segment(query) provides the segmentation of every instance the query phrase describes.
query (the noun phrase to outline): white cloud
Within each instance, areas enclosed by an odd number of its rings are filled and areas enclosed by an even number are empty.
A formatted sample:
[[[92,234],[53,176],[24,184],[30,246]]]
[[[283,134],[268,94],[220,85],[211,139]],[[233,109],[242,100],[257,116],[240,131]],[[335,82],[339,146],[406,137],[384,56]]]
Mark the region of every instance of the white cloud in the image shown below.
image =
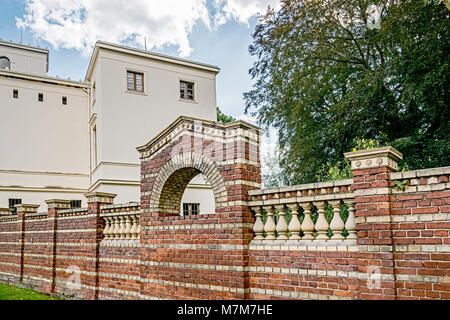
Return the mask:
[[[258,13],[264,13],[269,5],[273,8],[279,9],[280,5],[280,0],[215,0],[215,6],[220,9],[219,13],[215,16],[215,22],[218,24],[222,24],[233,18],[243,23],[248,24],[248,20],[254,15]]]
[[[35,37],[49,42],[56,48],[77,49],[87,56],[91,51],[96,40],[103,40],[116,43],[125,43],[142,47],[146,36],[147,48],[160,48],[165,45],[177,45],[179,55],[188,56],[194,50],[190,47],[188,36],[195,24],[201,21],[210,28],[210,21],[215,21],[216,26],[233,18],[246,24],[253,14],[264,12],[268,4],[275,5],[279,0],[215,0],[212,5],[215,13],[213,15],[208,11],[207,0],[127,0],[26,0],[26,14],[20,18],[16,18],[17,28],[28,28]]]

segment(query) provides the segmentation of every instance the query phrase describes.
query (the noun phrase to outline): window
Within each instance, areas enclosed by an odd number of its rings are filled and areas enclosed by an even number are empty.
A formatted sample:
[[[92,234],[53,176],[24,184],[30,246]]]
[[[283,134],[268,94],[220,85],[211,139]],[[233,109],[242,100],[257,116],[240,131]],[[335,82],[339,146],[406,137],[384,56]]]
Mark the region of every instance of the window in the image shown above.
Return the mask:
[[[143,73],[139,73],[130,71],[127,71],[127,90],[132,91],[143,92],[144,81],[144,77]]]
[[[67,105],[67,97],[63,96],[62,99],[62,103],[63,105]]]
[[[17,207],[16,209],[15,205],[20,204],[22,203],[22,199],[11,199],[10,197],[9,202],[9,208],[12,209],[13,209],[13,214],[16,214],[17,212]]]
[[[183,99],[190,100],[194,100],[194,83],[190,82],[182,81],[180,81],[180,98]]]
[[[13,98],[18,99],[18,91],[19,90],[15,89],[13,91]]]
[[[43,102],[43,93],[38,93],[38,100],[39,102]]]
[[[192,215],[198,215],[199,213],[199,203],[183,203],[183,216]]]
[[[70,203],[70,208],[81,208],[81,200],[71,200]]]
[[[10,70],[10,60],[6,57],[0,57],[0,69],[5,70]]]

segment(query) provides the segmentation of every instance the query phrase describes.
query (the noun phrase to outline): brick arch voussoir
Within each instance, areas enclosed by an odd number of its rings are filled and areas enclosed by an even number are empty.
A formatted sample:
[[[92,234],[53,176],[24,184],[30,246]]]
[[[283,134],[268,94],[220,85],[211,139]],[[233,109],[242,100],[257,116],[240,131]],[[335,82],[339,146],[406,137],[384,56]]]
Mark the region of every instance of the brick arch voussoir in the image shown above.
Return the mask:
[[[178,171],[189,168],[193,168],[197,170],[205,176],[208,182],[210,182],[214,196],[216,209],[222,208],[227,205],[227,191],[226,184],[222,176],[216,163],[207,156],[199,153],[190,152],[179,154],[167,161],[159,170],[152,189],[150,201],[150,207],[153,212],[163,210],[160,206],[160,200],[164,187],[171,177]]]

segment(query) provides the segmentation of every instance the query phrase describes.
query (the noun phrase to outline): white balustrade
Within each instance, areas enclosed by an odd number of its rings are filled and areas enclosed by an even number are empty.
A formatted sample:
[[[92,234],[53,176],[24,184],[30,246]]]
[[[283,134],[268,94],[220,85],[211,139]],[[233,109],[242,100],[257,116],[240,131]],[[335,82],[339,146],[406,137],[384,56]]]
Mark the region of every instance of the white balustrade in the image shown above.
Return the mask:
[[[277,238],[279,240],[287,240],[288,238],[287,236],[288,226],[285,219],[284,205],[276,205],[275,208],[277,210],[278,216],[278,220],[276,226],[276,230],[278,235]]]
[[[258,206],[250,207],[255,213],[255,220],[253,228],[255,235],[254,240],[265,241],[271,240],[284,241],[290,241],[294,240],[301,241],[305,240],[310,241],[318,240],[323,241],[327,241],[331,240],[336,241],[350,239],[356,239],[354,199],[345,199],[343,200],[316,201],[310,202],[296,202],[281,204]],[[344,222],[341,216],[341,207],[344,202],[348,207],[348,219]],[[327,206],[331,206],[333,211],[333,217],[329,224],[325,214]],[[312,217],[311,218],[313,206],[317,209],[317,219],[314,224]],[[287,210],[290,210],[291,218],[288,225],[286,218]],[[334,234],[330,237],[328,236],[329,228]],[[347,229],[348,234],[346,238],[342,232]],[[275,212],[278,217],[276,223],[274,217]],[[299,211],[303,213],[303,219],[302,221]],[[263,216],[264,210],[266,218],[264,223]]]
[[[287,206],[291,211],[292,218],[291,219],[289,223],[288,228],[290,235],[289,239],[292,240],[297,240],[301,239],[300,234],[299,234],[301,230],[301,226],[300,222],[298,218],[298,211],[299,207],[297,203],[293,203],[295,204],[288,204]]]
[[[357,239],[356,232],[355,215],[354,210],[355,212],[354,205],[354,199],[347,199],[343,201],[347,204],[349,214],[347,220],[345,224],[345,227],[349,234],[346,239]]]
[[[332,240],[343,240],[345,239],[343,235],[342,234],[343,231],[345,226],[343,221],[340,215],[340,208],[342,204],[340,200],[334,200],[329,202],[333,209],[333,217],[329,227],[333,232]]]
[[[140,237],[140,230],[139,215],[134,213],[130,214],[124,213],[111,213],[109,214],[104,214],[103,218],[105,222],[105,227],[103,231],[104,241],[129,240],[138,240]]]
[[[274,240],[276,239],[275,235],[276,227],[273,217],[274,212],[274,208],[271,206],[265,206],[264,209],[265,209],[267,213],[267,217],[266,222],[264,226],[264,231],[266,234],[266,240]]]

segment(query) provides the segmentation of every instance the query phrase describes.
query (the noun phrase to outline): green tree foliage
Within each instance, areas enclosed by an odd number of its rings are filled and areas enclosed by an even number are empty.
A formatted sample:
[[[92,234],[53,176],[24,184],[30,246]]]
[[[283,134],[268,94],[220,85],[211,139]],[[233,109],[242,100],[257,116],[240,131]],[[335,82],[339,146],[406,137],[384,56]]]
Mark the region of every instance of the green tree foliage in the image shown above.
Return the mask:
[[[231,117],[233,116],[228,116],[223,113],[220,109],[219,107],[216,108],[217,114],[217,120],[218,122],[227,123],[234,121],[235,121],[235,118]]]
[[[352,150],[354,138],[361,137],[378,140],[384,145],[390,144],[401,151],[410,169],[450,165],[450,114],[448,106],[449,96],[449,11],[443,2],[418,0],[315,0],[301,1],[285,0],[279,13],[269,8],[257,25],[249,51],[257,60],[249,72],[256,81],[253,89],[245,94],[246,111],[257,117],[261,126],[273,126],[279,130],[279,139],[282,151],[280,164],[287,176],[291,177],[291,184],[316,181],[316,174],[324,164],[342,161],[343,153]],[[371,4],[376,5],[380,13],[379,28],[374,23],[376,16],[370,14]]]

